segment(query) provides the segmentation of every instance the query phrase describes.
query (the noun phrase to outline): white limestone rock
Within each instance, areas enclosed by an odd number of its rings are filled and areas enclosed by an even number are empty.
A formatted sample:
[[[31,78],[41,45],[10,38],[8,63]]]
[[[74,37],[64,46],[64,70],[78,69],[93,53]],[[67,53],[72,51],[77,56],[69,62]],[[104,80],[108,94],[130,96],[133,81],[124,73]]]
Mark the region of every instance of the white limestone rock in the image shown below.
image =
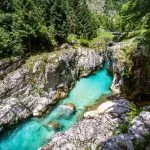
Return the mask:
[[[31,115],[37,116],[41,115],[46,109],[49,105],[56,103],[58,99],[63,98],[67,95],[69,89],[71,84],[77,79],[82,76],[86,76],[95,71],[96,68],[102,66],[104,56],[99,54],[96,50],[91,49],[83,48],[74,49],[74,48],[70,46],[65,48],[60,51],[58,51],[47,54],[47,56],[43,58],[40,54],[38,59],[36,59],[28,58],[28,63],[23,65],[19,68],[14,67],[11,71],[0,79],[0,121],[0,125],[16,122],[16,120],[21,120]],[[0,71],[11,64],[0,62]],[[10,100],[15,98],[15,103],[14,105],[14,100]],[[32,63],[30,65],[30,59]],[[15,64],[13,62],[12,66]],[[16,66],[19,67],[19,65]]]
[[[123,114],[125,114],[130,110],[128,106],[130,104],[124,99],[119,99],[121,100],[108,101],[100,105],[97,110],[92,111],[88,112],[87,111],[84,115],[85,118],[88,118],[97,117],[102,114],[111,113],[113,115],[118,115],[123,119],[127,119],[127,116]]]
[[[75,125],[65,132],[63,133],[57,133],[50,141],[45,147],[41,148],[41,150],[51,150],[49,149],[58,150],[67,150],[65,149],[72,150],[76,149],[81,150],[85,150],[86,148],[95,149],[96,149],[98,145],[102,145],[102,143],[106,141],[109,137],[111,137],[121,121],[127,121],[123,118],[119,117],[123,115],[124,114],[128,115],[127,114],[129,111],[129,105],[127,101],[122,99],[122,100],[109,101],[100,105],[95,114],[92,112],[86,113],[86,118]],[[102,113],[97,113],[99,112],[104,112]],[[91,115],[90,117],[87,115]],[[113,114],[115,113],[116,115]]]

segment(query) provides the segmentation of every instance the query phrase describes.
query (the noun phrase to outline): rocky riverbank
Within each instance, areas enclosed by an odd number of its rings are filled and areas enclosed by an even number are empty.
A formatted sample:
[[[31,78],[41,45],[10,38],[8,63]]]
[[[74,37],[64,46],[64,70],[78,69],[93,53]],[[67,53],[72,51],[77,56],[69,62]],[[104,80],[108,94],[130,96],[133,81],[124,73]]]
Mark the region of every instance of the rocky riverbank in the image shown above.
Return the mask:
[[[131,113],[132,109],[130,106],[130,104],[127,100],[123,99],[115,99],[112,101],[108,101],[102,104],[95,110],[88,112],[87,111],[84,115],[84,120],[78,123],[72,127],[67,131],[63,133],[57,133],[50,141],[45,147],[39,149],[42,150],[66,150],[66,149],[70,150],[74,150],[76,149],[81,150],[90,149],[95,150],[93,149],[106,150],[116,150],[121,149],[134,150],[134,147],[138,146],[138,145],[140,141],[141,147],[143,143],[144,148],[149,148],[149,142],[148,142],[150,139],[145,138],[150,136],[150,112],[147,110],[143,111],[138,115],[140,116],[135,117],[131,123],[125,134],[121,133],[115,136],[114,136],[117,129],[120,128],[120,124],[129,124],[129,113]]]
[[[50,141],[45,147],[41,148],[41,150],[60,149],[63,150],[70,149],[68,150],[80,149],[78,150],[91,149],[95,149],[114,150],[123,149],[132,150],[140,148],[143,149],[149,149],[150,147],[149,143],[150,129],[150,114],[149,109],[143,109],[139,115],[132,111],[130,104],[127,100],[118,98],[118,99],[113,100],[106,102],[101,105],[95,110],[88,112],[84,114],[84,119],[75,125],[67,131],[63,133],[57,133]],[[143,100],[144,96],[149,96],[150,91],[149,78],[149,51],[147,47],[138,43],[133,39],[128,41],[118,43],[112,46],[107,49],[107,57],[109,61],[108,70],[114,75],[114,79],[111,87],[113,94],[120,96],[121,95],[129,99],[136,101]],[[131,120],[129,118],[129,114],[134,115],[135,118]],[[120,127],[122,131],[116,134],[116,133]],[[146,61],[142,60],[145,59]]]
[[[85,48],[79,48],[75,49],[70,46],[62,46],[61,51],[57,51],[50,53],[46,53],[34,56],[28,58],[25,63],[21,64],[21,60],[14,60],[13,63],[6,61],[0,62],[1,67],[0,94],[0,125],[1,131],[4,126],[8,126],[26,118],[31,115],[36,116],[41,116],[43,112],[47,110],[48,106],[55,104],[59,100],[63,98],[67,95],[70,88],[72,88],[73,84],[78,78],[89,75],[89,74],[94,73],[95,70],[102,67],[104,60],[104,56],[99,54],[96,50]],[[8,64],[10,69],[8,71]],[[4,76],[5,72],[8,74]]]

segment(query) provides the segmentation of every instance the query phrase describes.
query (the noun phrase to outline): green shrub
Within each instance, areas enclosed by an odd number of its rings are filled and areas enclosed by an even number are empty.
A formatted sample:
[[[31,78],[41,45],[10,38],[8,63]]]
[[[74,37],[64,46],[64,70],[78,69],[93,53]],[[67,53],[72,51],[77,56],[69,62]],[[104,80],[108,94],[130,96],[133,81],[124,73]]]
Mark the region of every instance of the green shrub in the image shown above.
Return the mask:
[[[89,47],[90,43],[90,40],[88,40],[82,37],[78,38],[77,35],[71,34],[67,37],[67,42],[72,45],[76,47],[77,45],[77,47],[80,46]]]
[[[128,120],[131,125],[132,120],[137,116],[140,114],[141,110],[141,108],[137,108],[136,105],[135,106],[132,102],[130,105],[130,108],[131,110],[128,114]]]
[[[100,29],[98,29],[97,33],[97,37],[95,38],[91,41],[90,47],[98,49],[97,48],[99,49],[104,48],[105,48],[107,43],[112,40],[114,36],[113,35],[111,32],[108,32],[104,30]]]
[[[129,128],[128,124],[120,124],[115,134],[118,134],[123,133],[123,134],[127,133]]]
[[[69,34],[67,38],[67,42],[70,44],[74,45],[75,44],[79,44],[79,39],[78,41],[77,35],[73,34]]]
[[[131,124],[133,120],[136,116],[138,116],[141,111],[141,108],[137,108],[133,103],[130,103],[129,109],[130,107],[130,112],[128,114],[128,123],[124,123],[120,124],[118,128],[117,129],[114,134],[119,135],[117,134],[123,133],[125,133],[123,134],[127,133],[129,128],[132,124]]]
[[[90,41],[81,37],[79,40],[80,45],[85,47],[89,47],[90,43]]]

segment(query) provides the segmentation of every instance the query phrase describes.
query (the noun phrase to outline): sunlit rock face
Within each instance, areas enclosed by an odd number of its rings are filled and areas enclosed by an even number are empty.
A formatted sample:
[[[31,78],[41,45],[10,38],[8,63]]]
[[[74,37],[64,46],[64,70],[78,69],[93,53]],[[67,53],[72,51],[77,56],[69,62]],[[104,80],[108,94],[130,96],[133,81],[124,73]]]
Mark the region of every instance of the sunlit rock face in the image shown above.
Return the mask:
[[[70,46],[67,49],[63,48],[59,51],[29,57],[23,65],[21,65],[21,61],[20,59],[12,63],[12,67],[9,62],[0,62],[0,71],[3,76],[0,81],[0,110],[1,114],[0,123],[1,125],[6,124],[12,123],[25,118],[31,115],[40,116],[47,110],[47,106],[51,105],[55,103],[59,100],[64,98],[68,94],[69,88],[73,88],[72,84],[81,77],[86,76],[90,74],[95,72],[96,69],[102,67],[104,60],[104,55],[99,56],[99,52],[93,49],[83,48],[79,48],[75,49]],[[8,65],[12,68],[9,71],[6,71],[5,66],[9,66]],[[2,105],[6,104],[6,106]]]
[[[119,10],[118,9],[118,5],[121,7],[122,4],[126,2],[126,0],[114,0],[116,1],[108,0],[86,0],[88,8],[90,9],[92,13],[97,14],[104,15],[106,18],[106,15],[109,19],[111,17],[113,20],[113,17],[117,15]]]

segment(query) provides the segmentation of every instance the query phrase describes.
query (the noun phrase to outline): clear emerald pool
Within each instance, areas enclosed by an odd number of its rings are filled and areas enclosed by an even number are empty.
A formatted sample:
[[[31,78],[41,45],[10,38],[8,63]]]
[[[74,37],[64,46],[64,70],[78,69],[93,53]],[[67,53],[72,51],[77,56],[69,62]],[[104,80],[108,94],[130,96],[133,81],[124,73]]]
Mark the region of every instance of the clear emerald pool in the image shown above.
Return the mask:
[[[99,71],[95,72],[97,73],[93,75],[91,75],[85,78],[81,78],[76,84],[74,88],[70,91],[69,96],[61,101],[47,116],[39,119],[40,118],[32,118],[27,121],[26,121],[19,125],[14,129],[7,132],[0,137],[0,150],[36,150],[46,143],[56,132],[64,131],[66,130],[73,125],[79,120],[83,113],[86,107],[86,106],[90,106],[96,103],[96,102],[102,95],[107,94],[111,94],[110,88],[112,81],[112,76],[107,72],[106,65],[105,65],[103,69]],[[71,103],[75,105],[76,107],[76,113],[75,113],[71,115],[67,115],[67,112],[62,109],[62,104],[66,104],[67,103]],[[61,127],[57,130],[48,127],[47,125],[49,121],[53,121],[59,123]]]

